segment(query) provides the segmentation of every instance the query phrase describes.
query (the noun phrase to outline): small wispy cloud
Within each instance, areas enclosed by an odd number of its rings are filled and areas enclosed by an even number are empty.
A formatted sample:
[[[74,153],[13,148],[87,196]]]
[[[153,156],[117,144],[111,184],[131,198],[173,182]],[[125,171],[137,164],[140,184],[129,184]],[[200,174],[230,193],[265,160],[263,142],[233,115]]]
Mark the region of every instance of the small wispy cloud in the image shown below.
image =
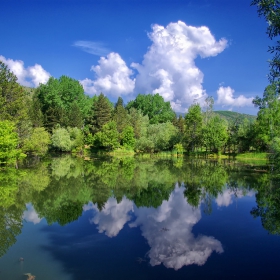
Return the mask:
[[[110,54],[110,50],[104,46],[104,44],[100,42],[86,41],[78,41],[74,42],[73,46],[77,47],[88,53],[99,56],[106,56],[109,52]]]

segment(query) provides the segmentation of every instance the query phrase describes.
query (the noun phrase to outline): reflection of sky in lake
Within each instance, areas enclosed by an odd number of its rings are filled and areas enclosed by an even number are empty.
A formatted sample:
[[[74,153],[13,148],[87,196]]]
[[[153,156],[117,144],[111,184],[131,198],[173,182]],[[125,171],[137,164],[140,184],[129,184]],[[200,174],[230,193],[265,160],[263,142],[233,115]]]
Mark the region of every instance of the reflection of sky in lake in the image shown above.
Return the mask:
[[[85,206],[84,210],[93,209],[93,217],[90,221],[96,224],[100,232],[104,232],[108,237],[116,236],[123,227],[125,223],[131,220],[130,212],[134,211],[136,219],[128,225],[132,227],[140,226],[143,235],[147,240],[151,248],[148,254],[152,266],[163,263],[166,267],[171,268],[178,269],[185,265],[195,264],[200,265],[204,264],[213,251],[223,253],[222,243],[212,237],[201,235],[195,237],[192,233],[192,227],[201,219],[201,212],[200,208],[193,208],[188,204],[184,195],[184,188],[180,188],[176,187],[169,197],[168,201],[163,201],[161,206],[157,208],[151,208],[143,207],[137,208],[131,201],[124,197],[119,204],[115,198],[110,198],[106,203],[102,211],[99,211],[96,205],[90,204]]]
[[[240,190],[236,190],[234,191],[230,189],[226,189],[221,193],[219,193],[217,198],[215,200],[218,206],[228,206],[234,202],[232,201],[236,198],[240,198],[244,196],[244,191]],[[246,193],[246,196],[252,196],[256,193],[252,191],[250,191]]]
[[[222,253],[223,251],[222,244],[214,238],[202,235],[195,237],[192,233],[192,227],[201,219],[201,213],[199,208],[195,209],[188,204],[183,194],[184,188],[180,188],[176,187],[172,193],[168,201],[164,201],[161,206],[156,209],[152,208],[143,208],[135,209],[136,217],[137,217],[135,222],[131,223],[131,226],[135,226],[139,225],[141,227],[143,236],[147,239],[151,248],[148,254],[150,258],[150,262],[152,266],[163,263],[166,267],[171,268],[178,269],[185,265],[195,264],[199,265],[203,265],[214,250],[215,252]]]
[[[24,225],[22,234],[18,236],[18,241],[0,261],[0,279],[10,280],[23,279],[23,273],[30,272],[39,280],[60,279],[64,280],[97,279],[227,279],[262,279],[267,274],[267,279],[275,279],[277,268],[276,262],[279,257],[276,249],[280,244],[276,236],[268,236],[261,226],[260,221],[252,219],[250,211],[255,203],[253,193],[233,192],[227,189],[220,193],[213,203],[213,215],[204,215],[202,207],[194,208],[189,205],[183,193],[184,188],[175,187],[168,200],[163,201],[158,208],[138,207],[131,201],[125,197],[119,202],[114,198],[109,198],[101,212],[93,202],[84,206],[84,213],[78,220],[62,227],[56,224],[49,227],[44,219],[40,219],[31,204],[27,204],[27,210],[23,213]],[[19,257],[25,257],[24,262],[19,263]],[[268,271],[264,270],[262,266],[269,267]],[[236,197],[238,204],[232,203]]]

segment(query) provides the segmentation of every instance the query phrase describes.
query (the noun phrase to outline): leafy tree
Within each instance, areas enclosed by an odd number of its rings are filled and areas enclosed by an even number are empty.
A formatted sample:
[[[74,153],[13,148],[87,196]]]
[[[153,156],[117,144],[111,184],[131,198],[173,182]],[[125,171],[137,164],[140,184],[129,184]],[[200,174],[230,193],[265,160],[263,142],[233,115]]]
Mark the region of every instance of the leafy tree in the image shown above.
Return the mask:
[[[32,126],[35,127],[43,127],[44,123],[44,116],[41,109],[42,104],[38,98],[39,97],[33,97],[31,101],[29,103],[29,117],[32,123]]]
[[[68,128],[66,129],[64,128],[59,127],[55,129],[54,128],[53,133],[51,139],[52,145],[55,149],[68,152],[74,150],[80,149],[83,145],[83,135],[81,131],[77,128]]]
[[[169,122],[165,123],[152,124],[148,126],[147,135],[148,136],[142,136],[138,141],[137,139],[136,146],[137,150],[147,152],[155,152],[167,150],[171,150],[173,147],[178,141],[178,130],[172,123]]]
[[[102,127],[111,120],[112,114],[112,105],[108,99],[102,92],[98,97],[98,98],[94,103],[92,106],[91,113],[87,120],[87,124],[89,128],[90,133],[93,135],[98,132],[101,131]]]
[[[78,107],[84,119],[88,114],[90,109],[91,103],[90,98],[84,95],[84,91],[82,85],[76,80],[66,76],[62,76],[58,79],[51,77],[46,84],[41,84],[36,90],[33,99],[38,99],[41,104],[41,108],[42,112],[45,117],[45,125],[51,129],[57,124],[68,126],[68,117],[71,115],[70,112],[73,108],[72,108],[74,101]]]
[[[103,148],[106,148],[112,150],[118,147],[119,145],[119,135],[117,129],[116,123],[115,121],[111,121],[103,125],[102,129],[94,135],[94,139],[93,139],[95,148],[96,147]]]
[[[13,163],[17,161],[19,159],[24,157],[25,156],[18,147],[18,143],[19,141],[17,133],[15,131],[16,127],[15,127],[14,123],[11,122],[6,120],[7,121],[0,121],[0,163]]]
[[[63,151],[71,151],[72,147],[72,141],[71,141],[69,132],[64,128],[59,127],[55,129],[54,130],[51,138],[52,146],[58,150]]]
[[[204,127],[202,132],[203,134],[203,138],[205,146],[211,148],[209,149],[215,152],[219,152],[220,150],[225,144],[227,140],[227,125],[225,121],[218,116],[215,116],[209,119],[207,126]]]
[[[49,133],[42,127],[35,127],[33,130],[33,131],[29,138],[25,140],[23,148],[24,151],[27,152],[31,153],[35,155],[45,155],[48,150],[48,148],[51,142]]]
[[[68,120],[67,125],[71,127],[75,127],[81,129],[84,123],[83,115],[81,110],[77,102],[75,100],[71,105],[70,109],[68,113]]]
[[[277,38],[280,34],[280,5],[279,0],[253,0],[250,5],[256,5],[259,16],[264,16],[267,23],[268,21],[267,33],[270,39]],[[280,76],[280,41],[276,41],[276,46],[269,47],[268,51],[273,54],[274,54],[273,59],[269,61],[270,67],[270,71],[269,78],[271,82],[277,80],[279,80]]]
[[[127,148],[133,149],[135,145],[135,140],[133,127],[131,126],[127,126],[123,129],[122,134],[122,138],[121,136],[122,141],[121,142],[124,147]]]
[[[195,147],[201,144],[202,140],[202,133],[201,135],[202,129],[202,115],[201,108],[199,104],[194,104],[189,107],[188,112],[185,116],[185,123],[186,127],[185,134],[185,144],[188,150],[194,151]]]
[[[265,92],[264,90],[263,99],[257,96],[253,101],[254,105],[260,108],[257,117],[257,126],[258,130],[257,132],[258,136],[264,143],[264,147],[268,147],[274,137],[280,137],[280,103],[279,99],[280,95],[279,86],[279,82],[275,82],[270,85],[266,87]]]
[[[27,119],[27,109],[26,105],[27,95],[25,91],[22,86],[17,83],[17,78],[8,68],[1,60],[0,63],[0,109],[1,107],[0,114],[0,120],[8,120],[12,121],[17,125],[23,120]]]
[[[141,111],[134,108],[129,109],[128,120],[130,124],[133,128],[134,130],[135,138],[138,139],[142,136],[146,136],[147,132],[147,128],[149,124],[149,117],[146,115],[145,117]]]
[[[22,86],[17,83],[17,78],[8,68],[1,60],[0,62],[0,120],[6,120],[13,121],[16,126],[16,131],[19,137],[19,146],[21,146],[24,139],[28,136],[31,125],[28,114],[28,104],[27,93]]]
[[[113,119],[116,123],[117,125],[117,129],[119,133],[123,133],[122,132],[127,125],[128,123],[127,115],[127,111],[124,107],[123,100],[121,97],[119,97],[117,103],[116,102],[115,108],[113,112]]]
[[[144,115],[148,115],[151,124],[164,123],[168,121],[172,122],[173,119],[175,114],[171,107],[170,102],[165,102],[162,96],[161,97],[158,93],[154,95],[152,94],[138,94],[138,95],[135,100],[131,101],[127,104],[127,109],[136,108],[134,109],[141,110],[142,114]]]
[[[63,108],[59,107],[49,107],[44,113],[44,126],[50,133],[55,127],[60,126],[66,127],[68,123],[67,113]]]

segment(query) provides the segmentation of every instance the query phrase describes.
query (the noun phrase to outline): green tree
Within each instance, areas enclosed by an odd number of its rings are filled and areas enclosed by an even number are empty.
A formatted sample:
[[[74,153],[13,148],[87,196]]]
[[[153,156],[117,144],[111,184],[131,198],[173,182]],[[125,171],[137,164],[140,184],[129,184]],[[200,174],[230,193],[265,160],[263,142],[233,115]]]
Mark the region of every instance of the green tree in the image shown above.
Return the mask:
[[[116,123],[117,125],[117,129],[119,133],[123,133],[122,132],[127,125],[128,123],[127,115],[127,111],[124,106],[123,101],[124,100],[120,97],[119,97],[114,109],[113,114],[113,119]]]
[[[257,134],[257,138],[261,139],[265,148],[269,146],[271,142],[274,137],[280,137],[280,103],[279,99],[280,95],[279,88],[279,82],[275,82],[270,85],[266,87],[265,92],[264,90],[263,98],[257,97],[252,101],[259,109],[257,117],[257,127],[258,129]]]
[[[83,118],[87,117],[92,102],[89,97],[85,96],[83,88],[81,84],[76,80],[66,76],[62,76],[58,79],[51,77],[46,84],[41,84],[36,90],[33,99],[39,99],[41,104],[41,108],[42,112],[45,117],[45,126],[49,127],[49,132],[57,123],[63,126],[67,126],[69,121],[68,117],[71,116],[70,112],[73,108],[73,103],[75,102],[79,108]]]
[[[87,124],[89,128],[90,133],[93,135],[98,132],[101,131],[102,127],[111,120],[112,114],[112,105],[108,99],[102,92],[98,97],[96,101],[93,103],[91,111],[91,115],[89,116],[87,120]]]
[[[123,129],[121,139],[122,139],[121,144],[126,148],[130,149],[134,149],[135,143],[134,131],[132,126],[127,126]]]
[[[19,146],[21,146],[24,139],[28,136],[31,125],[28,114],[28,102],[27,93],[24,88],[17,83],[17,78],[8,68],[1,60],[0,62],[0,120],[6,120],[13,121],[16,126],[16,131],[19,137]]]
[[[147,132],[147,128],[149,124],[149,117],[146,115],[145,117],[141,111],[134,108],[129,109],[128,120],[130,124],[133,128],[134,130],[135,138],[138,139],[142,136],[146,136]]]
[[[194,104],[189,107],[188,112],[185,116],[185,123],[186,127],[185,132],[185,144],[187,149],[193,151],[194,151],[195,147],[196,147],[202,144],[202,133],[201,135],[202,129],[202,121],[203,119],[200,105],[198,104]]]
[[[16,128],[14,124],[14,123],[11,122],[6,120],[7,121],[0,121],[0,163],[14,163],[19,159],[24,157],[25,156],[18,147],[18,143],[19,141],[17,133],[15,132]]]
[[[23,150],[26,152],[31,153],[35,155],[45,155],[48,150],[48,148],[51,142],[49,133],[42,127],[35,127],[33,130],[33,131],[29,138],[24,141],[24,143]]]
[[[150,124],[148,127],[147,131],[147,135],[142,137],[136,141],[136,149],[140,151],[147,152],[157,152],[162,151],[171,150],[173,147],[178,141],[178,130],[172,123],[168,122],[166,123]]]
[[[211,151],[216,152],[220,152],[221,148],[225,145],[228,136],[227,131],[227,126],[226,122],[222,118],[218,116],[214,116],[208,120],[208,124],[204,127],[202,131],[203,135],[203,140],[207,150],[209,147]]]
[[[138,95],[135,100],[131,101],[128,103],[126,108],[129,109],[134,108],[141,111],[144,115],[148,115],[150,123],[152,124],[163,123],[168,121],[172,122],[173,119],[175,114],[171,107],[170,102],[165,102],[162,96],[161,97],[158,93],[156,94],[138,94]]]
[[[67,125],[71,127],[76,127],[80,129],[81,129],[84,123],[83,115],[79,106],[77,102],[75,100],[71,105],[70,109],[68,113],[68,121]]]
[[[105,148],[111,150],[116,149],[119,145],[119,134],[117,130],[116,122],[115,121],[111,121],[103,125],[102,129],[94,135],[94,140],[93,138],[94,144],[94,146],[100,148]]]
[[[280,34],[280,5],[279,0],[253,0],[250,5],[256,5],[259,16],[264,16],[267,23],[268,21],[267,34],[271,40],[278,37]],[[280,42],[278,39],[275,46],[271,46],[267,49],[270,53],[274,54],[273,58],[269,62],[270,66],[270,70],[269,79],[271,82],[279,80],[280,76]]]
[[[82,131],[77,128],[72,128],[68,127],[67,129],[59,127],[57,127],[57,128],[53,130],[53,133],[51,138],[51,142],[53,147],[58,150],[67,152],[75,150],[76,151],[81,150],[83,145],[83,136]]]
[[[59,127],[55,129],[54,128],[53,133],[51,138],[52,146],[56,149],[62,151],[71,151],[72,147],[72,141],[71,141],[69,132],[64,128]]]

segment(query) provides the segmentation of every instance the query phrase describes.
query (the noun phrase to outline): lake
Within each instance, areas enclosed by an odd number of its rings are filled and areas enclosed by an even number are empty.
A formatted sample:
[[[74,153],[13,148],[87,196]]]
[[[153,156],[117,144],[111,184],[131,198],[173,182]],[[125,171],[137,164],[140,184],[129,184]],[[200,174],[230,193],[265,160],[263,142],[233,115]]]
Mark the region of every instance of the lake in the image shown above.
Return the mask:
[[[272,172],[271,166],[242,164],[234,161],[220,161],[182,158],[176,159],[96,158],[87,161],[67,155],[41,161],[28,159],[18,170],[11,168],[0,171],[0,279],[6,280],[29,279],[43,280],[58,279],[62,280],[121,279],[279,279],[280,271],[280,194],[278,173]]]

